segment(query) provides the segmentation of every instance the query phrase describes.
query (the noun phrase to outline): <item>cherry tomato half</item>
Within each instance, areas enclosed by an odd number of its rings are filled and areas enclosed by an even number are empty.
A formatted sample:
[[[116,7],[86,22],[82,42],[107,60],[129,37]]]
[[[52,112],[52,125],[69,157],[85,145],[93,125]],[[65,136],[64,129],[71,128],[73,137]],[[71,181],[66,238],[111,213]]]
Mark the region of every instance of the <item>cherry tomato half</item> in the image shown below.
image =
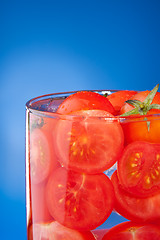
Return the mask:
[[[46,192],[46,198],[49,210],[54,219],[67,227],[76,229],[81,230],[90,230],[95,228],[102,224],[109,216],[112,211],[114,202],[114,193],[112,184],[109,178],[105,174],[89,175],[84,174],[76,173],[72,171],[67,171],[63,168],[58,168],[53,174],[49,180],[47,185]]]
[[[127,145],[123,152],[122,156],[118,161],[118,166],[117,171],[120,183],[126,190],[136,196],[143,197],[151,196],[158,192],[160,192],[160,143],[155,146],[156,145],[145,142],[138,141],[136,142],[132,142],[131,144]]]
[[[160,230],[157,226],[149,224],[143,225],[135,223],[129,222],[124,222],[126,223],[122,223],[110,229],[103,238],[102,240],[141,240],[159,240],[160,238]]]
[[[115,210],[124,217],[130,220],[137,222],[160,222],[160,194],[157,194],[151,197],[141,198],[136,197],[132,195],[125,191],[123,187],[120,184],[117,175],[117,171],[115,171],[112,176],[111,179],[112,182],[114,187],[115,197]]]
[[[39,184],[31,184],[31,190],[30,188],[31,194],[31,203],[32,221],[34,223],[47,222],[53,220],[53,219],[50,214],[48,210],[48,208],[46,202],[45,194],[46,182],[43,182]]]
[[[49,143],[47,138],[44,133],[39,129],[37,128],[33,130],[30,135],[30,165],[31,181],[34,183],[39,183],[45,180],[49,174],[51,167],[52,163],[51,159],[51,155]]]
[[[33,224],[29,229],[29,240],[93,240],[95,239],[92,233],[88,231],[89,232],[80,232],[73,229],[70,229],[62,225],[55,221],[53,222],[52,222],[44,224]]]
[[[88,173],[90,174],[103,172],[111,167],[117,160],[123,148],[123,144],[124,138],[122,129],[117,119],[111,114],[105,111],[101,110],[83,110],[81,111],[74,112],[75,118],[69,119],[60,119],[57,126],[55,133],[55,148],[57,152],[57,155],[60,160],[61,164],[68,168],[76,171]]]
[[[72,112],[80,110],[87,110],[96,109],[105,110],[113,114],[115,113],[115,110],[109,100],[105,97],[97,93],[90,91],[80,91],[76,93],[71,95],[65,99],[63,103],[61,104],[60,105],[57,110],[57,113],[64,114],[72,113]]]
[[[114,92],[108,96],[107,97],[107,98],[111,103],[116,111],[116,115],[118,115],[120,113],[120,109],[121,109],[125,102],[126,101],[131,98],[131,97],[137,93],[137,91],[123,90],[118,91]]]
[[[54,152],[53,144],[52,135],[46,134],[48,133],[41,128],[34,128],[30,133],[30,148],[29,152],[30,166],[31,182],[37,184],[43,182],[49,175],[49,174],[58,164],[55,153]]]

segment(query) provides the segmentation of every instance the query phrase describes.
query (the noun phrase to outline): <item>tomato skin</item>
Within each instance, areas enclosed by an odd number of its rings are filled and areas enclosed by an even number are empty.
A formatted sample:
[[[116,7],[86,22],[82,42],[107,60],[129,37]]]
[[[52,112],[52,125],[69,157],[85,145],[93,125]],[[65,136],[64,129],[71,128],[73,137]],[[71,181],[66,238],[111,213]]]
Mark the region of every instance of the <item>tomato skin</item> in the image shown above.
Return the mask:
[[[138,142],[133,142],[125,147],[125,148],[121,157],[118,161],[117,172],[120,183],[125,189],[127,191],[131,193],[136,196],[144,198],[144,197],[151,196],[159,192],[160,193],[160,164],[159,160],[160,158],[160,144],[155,145],[147,142],[137,141]]]
[[[134,240],[132,239],[141,240],[156,240],[160,239],[160,229],[154,225],[149,224],[143,225],[132,222],[124,222],[126,223],[122,223],[110,229],[105,235],[102,240]]]
[[[113,209],[114,199],[114,193],[112,184],[109,178],[104,174],[90,175],[77,173],[72,171],[67,171],[63,168],[58,168],[53,174],[50,178],[47,185],[46,192],[46,197],[49,211],[55,220],[67,227],[83,231],[90,230],[94,229],[100,225],[108,218],[111,213]]]
[[[93,235],[90,231],[86,232],[81,232],[71,229],[68,228],[62,225],[55,221],[54,222],[50,222],[43,224],[34,224],[29,228],[29,232],[28,237],[29,235],[29,240],[41,240],[45,239],[50,240],[64,240],[62,239],[69,240],[93,240],[95,239]]]
[[[73,113],[75,118],[67,119],[60,119],[57,125],[54,135],[55,135],[54,139],[56,152],[59,159],[62,165],[69,169],[80,172],[86,172],[84,173],[94,174],[103,172],[113,166],[119,157],[123,149],[123,145],[124,139],[123,132],[120,124],[117,119],[111,114],[103,110],[82,110]]]
[[[146,141],[152,143],[160,143],[160,127],[159,129],[160,123],[160,116],[154,116],[148,115],[147,118],[147,120],[146,119],[144,116],[135,118],[132,116],[129,120],[129,117],[126,118],[126,121],[122,122],[121,126],[122,126],[124,132],[125,140],[125,145],[135,141]],[[148,121],[150,124],[149,129],[148,131],[147,121]]]
[[[138,100],[142,102],[143,102],[150,92],[151,91],[146,90],[148,91],[143,91],[139,92],[131,97],[130,100]],[[120,114],[123,114],[133,109],[134,107],[127,103],[124,103],[124,104],[121,109],[120,112]],[[153,99],[152,104],[160,104],[160,92],[157,92],[154,98]],[[154,110],[150,110],[147,114],[148,115],[156,113],[160,113],[160,110],[156,109],[152,109]]]
[[[160,143],[160,127],[159,129],[160,121],[160,116],[151,115],[160,113],[160,110],[155,109],[148,111],[147,115],[142,116],[138,115],[131,115],[125,119],[127,120],[122,123],[122,127],[124,132],[125,138],[125,142],[126,144],[130,143],[134,141],[147,141],[153,143]],[[135,100],[144,101],[147,96],[150,92],[151,91],[144,91],[138,93],[129,99]],[[133,109],[135,107],[133,107],[127,103],[125,103],[122,107],[119,114],[123,114]],[[154,98],[152,103],[156,104],[160,104],[160,92],[157,92]],[[147,124],[147,119],[150,124],[149,131]]]
[[[125,90],[122,90],[114,92],[108,96],[107,97],[108,100],[110,101],[114,108],[116,112],[116,116],[117,115],[119,114],[121,109],[125,102],[126,101],[136,94],[137,92],[138,91]]]
[[[65,99],[63,103],[58,107],[57,112],[58,113],[62,114],[66,114],[81,110],[89,110],[96,109],[105,110],[113,114],[115,113],[115,109],[107,98],[97,93],[90,91],[80,91],[76,93],[71,95]]]
[[[132,195],[127,192],[126,192],[119,182],[117,175],[117,171],[115,171],[112,176],[111,180],[113,184],[115,195],[115,205],[114,207],[116,211],[124,217],[130,220],[137,222],[159,222],[160,220],[160,194],[157,194],[151,197],[143,198],[139,198]]]

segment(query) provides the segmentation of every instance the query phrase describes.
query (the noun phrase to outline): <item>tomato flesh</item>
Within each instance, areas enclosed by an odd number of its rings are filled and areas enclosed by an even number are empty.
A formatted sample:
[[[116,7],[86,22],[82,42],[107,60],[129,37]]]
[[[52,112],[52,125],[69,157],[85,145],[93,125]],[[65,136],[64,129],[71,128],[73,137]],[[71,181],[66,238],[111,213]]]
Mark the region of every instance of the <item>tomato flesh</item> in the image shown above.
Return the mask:
[[[69,240],[93,240],[95,239],[92,233],[88,231],[89,232],[81,232],[71,229],[68,228],[62,225],[55,221],[53,222],[42,224],[34,224],[30,227],[29,232],[29,240]]]
[[[118,169],[117,167],[118,175],[119,179],[122,186],[129,192],[140,197],[145,197],[153,195],[158,192],[160,192],[160,145],[156,145],[156,150],[154,145],[146,142],[137,141],[130,144],[124,149],[122,156],[119,160],[118,163]]]
[[[57,125],[55,136],[55,144],[58,156],[62,165],[69,169],[81,172],[89,173],[98,173],[103,172],[113,166],[117,160],[123,148],[123,138],[124,140],[123,132],[118,120],[112,120],[113,115],[105,111],[99,110],[83,110],[81,111],[74,112],[75,120],[65,119],[67,120],[60,119]]]
[[[109,216],[113,209],[114,197],[113,187],[111,182],[109,178],[104,174],[90,175],[77,173],[72,171],[68,171],[63,168],[58,168],[53,174],[49,180],[47,186],[46,193],[46,197],[49,211],[52,216],[60,223],[70,228],[81,230],[90,230],[95,228],[102,224]]]
[[[113,114],[115,113],[115,109],[107,98],[95,92],[89,91],[81,91],[71,95],[64,100],[62,104],[61,103],[56,112],[62,114],[66,114],[74,112],[80,110],[87,110],[96,109],[105,110]]]
[[[160,229],[157,227],[153,225],[149,224],[143,225],[135,223],[130,222],[126,222],[118,225],[109,230],[103,238],[102,240],[152,240],[156,240],[160,239]]]
[[[152,221],[159,222],[160,220],[160,193],[157,194],[153,196],[144,198],[140,198],[136,197],[129,193],[125,191],[121,184],[120,184],[119,180],[117,176],[117,171],[115,171],[112,176],[111,180],[113,184],[114,188],[115,198],[115,205],[114,207],[116,211],[124,217],[130,220],[137,222],[154,222]]]
[[[46,202],[45,194],[46,182],[43,182],[39,184],[32,184],[31,187],[31,202],[32,216],[32,220],[34,223],[45,222],[51,221],[53,219],[50,214],[48,210],[48,208]]]
[[[44,181],[48,176],[52,168],[54,161],[55,160],[51,159],[53,155],[52,153],[52,149],[50,145],[50,142],[44,133],[41,129],[40,129],[37,128],[30,132],[30,163],[31,181],[36,184],[37,184]]]

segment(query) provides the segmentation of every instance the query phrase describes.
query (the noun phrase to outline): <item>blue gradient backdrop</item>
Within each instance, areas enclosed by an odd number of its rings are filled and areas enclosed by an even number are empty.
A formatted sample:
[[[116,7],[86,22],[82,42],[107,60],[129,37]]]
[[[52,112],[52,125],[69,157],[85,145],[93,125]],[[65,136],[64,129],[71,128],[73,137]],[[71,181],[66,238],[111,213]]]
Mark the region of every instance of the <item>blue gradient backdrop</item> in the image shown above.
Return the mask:
[[[5,240],[14,239],[26,240],[25,209],[25,102],[30,98],[47,93],[72,90],[87,89],[135,89],[140,90],[153,88],[160,80],[160,1],[136,0],[117,0],[95,1],[96,0],[66,1],[62,0],[56,1],[37,1],[33,0],[23,1],[15,1],[0,0],[0,91],[1,112],[0,123],[0,147],[1,145],[0,158],[1,163],[0,172],[0,230],[1,228],[0,238]]]

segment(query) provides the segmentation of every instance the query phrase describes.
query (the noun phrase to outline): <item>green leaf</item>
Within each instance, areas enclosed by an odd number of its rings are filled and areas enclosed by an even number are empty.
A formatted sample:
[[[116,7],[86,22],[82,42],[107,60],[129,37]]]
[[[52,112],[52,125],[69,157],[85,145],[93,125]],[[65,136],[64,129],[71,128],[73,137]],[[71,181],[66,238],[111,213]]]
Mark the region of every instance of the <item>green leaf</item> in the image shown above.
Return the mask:
[[[144,120],[146,121],[147,125],[148,133],[150,129],[150,120],[149,122],[145,116]]]
[[[146,98],[143,103],[146,105],[150,105],[152,103],[153,99],[155,96],[158,90],[159,86],[159,84],[157,84],[153,89],[152,91],[151,89],[151,91]]]
[[[139,114],[139,111],[135,108],[131,110],[119,116],[121,116],[121,117],[125,116],[136,115],[134,114]]]
[[[139,107],[139,106],[142,102],[138,100],[127,100],[126,103],[129,103],[127,104],[131,105],[135,107]]]
[[[160,105],[158,104],[152,104],[149,106],[149,110],[154,109],[159,109],[160,111]]]
[[[150,92],[142,103],[141,101],[134,99],[136,100],[128,100],[125,102],[133,106],[135,108],[121,115],[123,118],[123,116],[127,116],[135,114],[143,115],[147,115],[148,111],[152,109],[160,109],[160,105],[158,104],[151,104],[158,90],[159,86],[159,84],[157,84]],[[150,127],[148,123],[148,128]]]

